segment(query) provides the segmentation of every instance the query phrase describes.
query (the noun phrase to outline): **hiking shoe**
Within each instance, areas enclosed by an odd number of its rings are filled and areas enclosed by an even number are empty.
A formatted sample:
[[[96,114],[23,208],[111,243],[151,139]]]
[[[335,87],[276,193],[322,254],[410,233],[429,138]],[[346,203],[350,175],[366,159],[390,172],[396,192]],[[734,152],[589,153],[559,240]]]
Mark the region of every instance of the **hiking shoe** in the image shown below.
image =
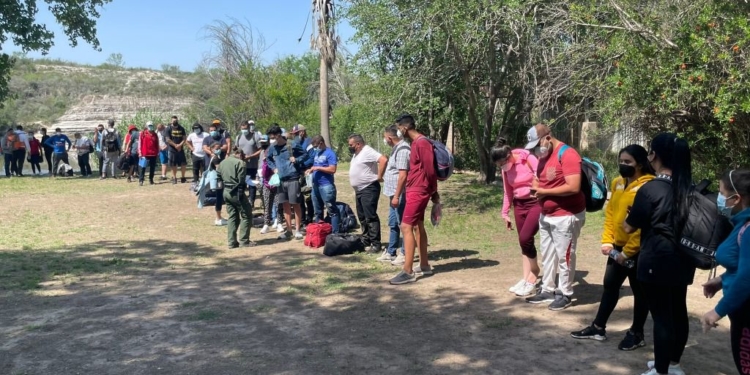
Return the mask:
[[[553,293],[544,291],[540,291],[536,296],[530,297],[526,299],[526,302],[534,304],[548,303],[556,301],[555,300],[555,296]]]
[[[681,368],[680,364],[674,365],[670,364],[668,368],[668,374],[671,375],[685,375],[685,371]],[[653,370],[653,374],[658,374],[655,369],[654,367],[655,365],[655,361],[649,361],[648,360],[647,365],[652,372]],[[649,374],[651,373],[647,372],[643,374]]]
[[[177,179],[175,178],[172,179],[172,184],[177,184]]]
[[[304,240],[305,236],[299,231],[296,231],[294,235],[294,239],[297,240]]]
[[[187,179],[184,177],[182,177],[180,181],[180,183],[184,183],[183,184],[187,182]]]
[[[246,248],[250,247],[254,247],[258,245],[254,242],[252,241],[248,241],[250,242],[240,244],[240,247]]]
[[[287,240],[291,239],[292,235],[292,233],[287,231],[284,231],[284,232],[280,234],[277,238],[277,239],[282,240]]]
[[[409,274],[405,272],[402,269],[402,271],[390,280],[389,283],[392,285],[399,285],[416,282],[416,274],[414,273]]]
[[[267,234],[269,231],[269,227],[268,225],[264,225],[260,231],[260,234]]]
[[[150,180],[149,183],[151,185],[155,185],[155,182],[152,180]]]
[[[589,339],[599,341],[603,341],[607,339],[605,329],[598,329],[593,324],[579,331],[571,332],[571,336],[576,339]]]
[[[548,306],[549,310],[556,311],[564,310],[572,304],[572,302],[569,296],[567,296],[560,294],[556,294],[555,296],[555,300]]]
[[[536,292],[536,284],[532,283],[529,283],[524,281],[524,283],[521,287],[517,288],[515,294],[519,297],[523,297],[530,296]]]
[[[227,221],[224,219],[218,219],[216,220],[215,221],[215,226],[225,226],[227,225]]]
[[[526,280],[524,279],[519,280],[516,284],[509,288],[509,292],[515,294],[517,290],[523,286],[526,282]]]
[[[635,333],[628,329],[625,336],[618,346],[618,349],[624,351],[631,351],[646,345],[643,334]]]
[[[390,255],[387,250],[384,250],[382,253],[376,260],[382,262],[392,262],[395,258],[395,257]]]
[[[230,244],[229,246],[228,244],[228,249],[235,249],[239,247],[239,244]]]
[[[405,255],[399,252],[397,252],[397,255],[394,260],[391,261],[391,264],[395,266],[400,266],[404,264],[405,262]]]
[[[413,273],[420,276],[431,275],[433,275],[433,271],[431,267],[429,266],[428,266],[424,269],[421,268],[421,266],[417,266],[413,268]]]

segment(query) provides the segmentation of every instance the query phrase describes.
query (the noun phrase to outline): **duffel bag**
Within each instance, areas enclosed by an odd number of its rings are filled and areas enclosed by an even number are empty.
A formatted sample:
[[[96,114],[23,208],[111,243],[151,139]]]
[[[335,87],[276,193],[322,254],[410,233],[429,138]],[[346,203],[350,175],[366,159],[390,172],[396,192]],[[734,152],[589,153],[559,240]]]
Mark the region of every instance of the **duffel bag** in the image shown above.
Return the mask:
[[[365,246],[361,240],[360,236],[351,234],[341,233],[334,234],[331,234],[326,237],[324,250],[323,253],[327,256],[333,256],[344,255],[364,251]]]
[[[325,245],[327,236],[332,233],[332,227],[330,224],[323,222],[319,223],[312,223],[307,226],[307,232],[304,241],[304,245],[310,247],[315,248],[319,248]]]

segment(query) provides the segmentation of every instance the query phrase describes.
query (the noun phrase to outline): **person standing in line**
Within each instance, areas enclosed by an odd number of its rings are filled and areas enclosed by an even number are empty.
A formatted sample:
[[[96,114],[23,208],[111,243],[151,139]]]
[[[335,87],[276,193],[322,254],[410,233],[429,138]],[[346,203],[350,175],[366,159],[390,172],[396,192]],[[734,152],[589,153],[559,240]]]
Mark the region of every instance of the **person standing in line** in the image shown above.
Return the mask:
[[[719,320],[728,315],[730,322],[730,339],[733,358],[739,374],[750,374],[750,235],[748,229],[750,221],[750,169],[737,169],[726,172],[720,181],[720,193],[717,199],[717,205],[721,213],[730,218],[735,229],[719,247],[716,252],[716,260],[727,272],[703,284],[704,296],[711,299],[719,290],[723,290],[723,296],[714,309],[704,314],[701,320],[704,332],[716,327]]]
[[[292,143],[294,145],[298,145],[308,153],[308,163],[302,166],[300,173],[306,175],[308,170],[312,167],[312,164],[316,156],[316,151],[312,144],[311,139],[309,138],[304,125],[296,124],[289,133],[294,137]],[[300,204],[303,217],[303,227],[313,220],[314,212],[314,205],[312,199],[312,186],[306,186],[306,180],[304,179],[300,181],[302,196]]]
[[[108,128],[103,132],[102,141],[102,152],[104,156],[104,161],[102,169],[101,180],[106,179],[108,170],[110,171],[112,178],[117,179],[116,168],[117,170],[117,161],[119,158],[122,148],[122,144],[119,132],[115,128],[115,123],[113,119],[109,119],[108,122]]]
[[[30,148],[30,146],[27,133],[22,129],[24,128],[20,125],[16,127],[16,132],[17,138],[16,143],[14,147],[14,160],[16,173],[19,177],[23,177],[23,167],[27,152]]]
[[[44,151],[44,156],[46,161],[48,165],[48,172],[51,177],[52,174],[52,155],[55,147],[47,146],[47,142],[51,137],[47,133],[47,129],[42,127],[40,131],[42,135],[41,143]]]
[[[177,184],[177,168],[180,167],[181,171],[181,183],[186,183],[187,181],[185,176],[187,163],[184,148],[187,136],[185,129],[179,124],[177,116],[172,116],[171,121],[171,126],[166,135],[165,139],[169,147],[169,164],[172,170],[172,184]]]
[[[318,135],[313,137],[311,142],[313,147],[317,150],[313,164],[313,166],[305,173],[312,174],[312,189],[311,193],[314,212],[312,223],[317,223],[323,220],[324,216],[323,213],[325,207],[331,220],[332,233],[339,233],[340,229],[340,214],[336,202],[337,193],[334,176],[337,170],[337,156],[334,151],[326,146],[325,141],[322,136]]]
[[[260,133],[256,132],[254,121],[251,120],[240,124],[240,135],[237,135],[236,146],[242,149],[246,164],[246,175],[251,180],[255,181],[258,177],[258,165],[259,157],[261,153],[261,149],[259,145],[260,139]],[[248,186],[249,199],[251,206],[255,207],[255,202],[257,195],[257,187],[253,184]]]
[[[380,220],[377,210],[381,188],[380,183],[383,179],[388,159],[365,143],[361,135],[355,134],[348,137],[349,150],[352,155],[349,173],[350,183],[355,190],[356,208],[362,229],[362,239],[367,253],[379,254],[381,250]]]
[[[684,375],[680,362],[689,334],[689,321],[686,303],[688,285],[692,284],[696,268],[679,247],[678,240],[689,215],[689,196],[693,185],[690,149],[686,141],[670,133],[662,133],[655,137],[650,143],[649,161],[658,176],[638,190],[632,207],[623,225],[623,230],[630,235],[641,229],[641,248],[638,261],[637,275],[643,289],[654,324],[654,361],[647,364],[649,368],[643,375],[672,374]]]
[[[303,240],[304,236],[300,231],[302,223],[302,216],[300,202],[302,198],[301,189],[299,181],[300,174],[300,170],[307,161],[308,155],[306,151],[302,149],[300,145],[296,145],[286,139],[285,134],[278,125],[274,124],[268,131],[268,136],[276,143],[269,148],[269,154],[267,158],[268,165],[279,177],[281,184],[277,189],[277,193],[279,197],[279,201],[283,206],[283,214],[288,227],[278,238],[284,240],[292,238],[299,240]],[[292,212],[294,212],[295,218],[295,231],[293,235],[290,231],[291,227]]]
[[[201,124],[197,122],[192,126],[193,132],[187,137],[187,144],[191,152],[191,156],[193,172],[193,183],[197,183],[201,175],[206,169],[206,154],[203,145],[204,141],[209,135],[208,133],[204,132]]]
[[[131,124],[128,128],[128,133],[126,137],[125,144],[126,142],[125,151],[128,155],[129,165],[130,165],[128,173],[128,182],[131,182],[135,180],[135,176],[134,175],[137,170],[138,166],[139,141],[140,137],[140,133],[135,125]]]
[[[261,161],[261,170],[262,188],[264,211],[264,225],[259,233],[264,234],[268,233],[271,228],[276,228],[281,227],[283,233],[283,215],[279,215],[282,222],[279,225],[279,217],[275,218],[273,214],[279,204],[277,191],[277,187],[269,185],[269,182],[274,173],[267,163],[268,150],[270,146],[270,143],[267,135],[261,136],[260,146],[263,152],[262,152],[260,157]]]
[[[159,140],[159,147],[160,151],[159,155],[159,159],[161,166],[161,172],[160,181],[167,181],[167,171],[169,163],[169,146],[166,141],[168,132],[171,130],[164,125],[165,124],[159,123],[157,126],[157,133]]]
[[[53,147],[53,173],[51,177],[57,177],[59,164],[62,162],[69,165],[68,153],[72,144],[69,138],[64,134],[62,132],[60,128],[55,128],[55,134],[47,140],[46,145]]]
[[[606,325],[617,304],[624,281],[628,278],[634,299],[633,318],[632,325],[618,346],[618,350],[629,351],[645,346],[644,326],[648,316],[648,308],[644,293],[637,277],[637,265],[641,238],[639,230],[629,235],[623,231],[622,225],[632,206],[637,191],[654,178],[654,172],[648,161],[648,153],[642,146],[633,144],[623,148],[619,154],[619,166],[620,176],[613,181],[611,188],[612,195],[606,207],[601,249],[602,254],[608,258],[603,283],[604,288],[597,314],[591,325],[579,331],[571,332],[573,338],[580,339],[607,340]]]
[[[252,247],[256,245],[254,242],[250,241],[250,229],[252,225],[252,208],[244,191],[247,187],[245,182],[246,180],[246,167],[245,156],[241,148],[235,147],[231,156],[226,158],[219,164],[218,171],[218,179],[223,182],[224,187],[223,192],[223,196],[227,207],[228,215],[228,247],[231,249],[239,247]]]
[[[154,185],[154,179],[155,169],[158,153],[159,155],[159,142],[157,133],[156,133],[154,124],[149,121],[146,126],[146,130],[141,132],[139,142],[139,158],[145,158],[149,168],[149,179],[150,185]],[[146,169],[145,165],[140,167],[139,185],[143,186],[145,178]]]
[[[80,172],[82,177],[86,178],[92,174],[91,170],[90,161],[90,154],[93,144],[88,137],[84,136],[80,133],[75,133],[74,136],[75,141],[74,148],[77,154],[77,161],[80,168]]]
[[[409,164],[411,149],[409,145],[403,138],[398,136],[398,127],[394,124],[387,127],[384,132],[384,143],[392,148],[392,152],[388,160],[384,177],[383,195],[388,198],[389,210],[388,225],[390,229],[389,241],[388,246],[377,260],[383,262],[389,262],[394,265],[403,265],[405,258],[400,229],[401,221],[406,202],[405,195],[405,187],[409,168]]]
[[[535,292],[540,269],[537,260],[537,250],[535,244],[535,237],[539,229],[539,218],[541,214],[541,207],[532,195],[532,187],[538,164],[538,159],[527,150],[520,149],[512,150],[504,138],[500,137],[490,152],[491,159],[501,171],[504,189],[502,215],[507,231],[513,231],[513,222],[510,217],[510,208],[513,207],[514,216],[522,258],[522,278],[508,290],[512,293],[523,297],[531,295]]]
[[[0,146],[2,150],[4,157],[4,166],[6,177],[10,178],[13,176],[14,162],[14,154],[13,156],[14,147],[17,137],[17,136],[11,127],[6,133],[3,137]]]
[[[203,143],[203,148],[209,165],[217,164],[224,160],[228,154],[228,140],[221,135],[217,124],[212,124],[209,128],[209,136],[204,138]],[[216,191],[217,197],[215,207],[216,216],[215,225],[220,226],[227,225],[227,221],[222,218],[222,208],[224,203],[223,194],[221,190]]]
[[[100,123],[94,130],[93,142],[95,146],[95,152],[97,157],[98,165],[98,173],[100,177],[102,175],[105,156],[104,151],[102,147],[103,144],[104,126]]]
[[[553,311],[560,311],[570,306],[572,301],[578,239],[585,221],[586,205],[585,197],[581,189],[581,157],[576,151],[553,136],[549,127],[544,124],[538,124],[527,131],[528,143],[525,148],[534,151],[539,161],[532,189],[536,190],[535,196],[541,205],[540,228],[540,241],[542,256],[543,277],[541,291],[536,295],[525,300],[529,303],[536,304],[549,303],[548,308]]]
[[[29,140],[30,147],[29,152],[29,156],[28,160],[32,166],[32,170],[33,174],[37,174],[41,175],[42,170],[40,164],[42,160],[42,147],[41,142],[32,135]]]
[[[440,204],[440,198],[437,185],[437,174],[432,143],[423,135],[417,131],[414,118],[407,114],[399,117],[396,121],[398,128],[397,134],[411,141],[410,161],[406,184],[406,203],[402,219],[401,230],[403,237],[403,246],[405,250],[405,260],[402,271],[390,280],[390,284],[399,285],[416,282],[416,276],[432,275],[433,271],[429,264],[427,255],[428,239],[424,223],[425,211],[430,200],[435,204]],[[418,245],[420,266],[413,267],[415,249]]]

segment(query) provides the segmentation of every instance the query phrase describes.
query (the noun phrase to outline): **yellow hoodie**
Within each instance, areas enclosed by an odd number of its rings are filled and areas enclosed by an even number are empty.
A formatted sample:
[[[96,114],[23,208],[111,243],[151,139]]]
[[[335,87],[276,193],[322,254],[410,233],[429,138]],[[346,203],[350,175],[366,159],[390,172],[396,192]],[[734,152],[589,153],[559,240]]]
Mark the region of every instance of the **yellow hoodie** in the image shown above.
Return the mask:
[[[612,182],[611,190],[612,194],[605,212],[605,219],[602,237],[602,244],[609,244],[623,247],[623,252],[625,256],[629,258],[637,254],[640,249],[640,230],[628,235],[623,229],[622,226],[634,201],[635,196],[640,187],[655,177],[652,175],[645,175],[625,187],[626,179],[619,177]]]

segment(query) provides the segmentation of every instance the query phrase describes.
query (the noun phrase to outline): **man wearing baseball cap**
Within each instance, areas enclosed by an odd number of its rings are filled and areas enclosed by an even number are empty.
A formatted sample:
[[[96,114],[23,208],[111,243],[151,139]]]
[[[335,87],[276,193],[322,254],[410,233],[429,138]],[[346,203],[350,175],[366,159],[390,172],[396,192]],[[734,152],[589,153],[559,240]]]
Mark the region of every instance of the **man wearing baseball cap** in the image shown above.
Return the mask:
[[[240,124],[240,130],[241,134],[236,137],[236,146],[243,151],[243,155],[246,166],[246,176],[255,181],[258,176],[258,163],[261,152],[260,143],[261,134],[255,131],[255,125],[254,121],[250,120]],[[257,193],[256,185],[249,185],[248,188],[250,206],[254,206]]]
[[[305,126],[300,124],[296,124],[290,132],[294,137],[294,143],[299,145],[306,151],[310,151],[311,145],[311,141],[307,134]]]
[[[540,123],[528,130],[527,135],[528,142],[525,148],[534,151],[539,160],[536,177],[531,188],[542,208],[542,214],[540,218],[540,238],[543,273],[542,288],[536,296],[527,298],[527,302],[534,304],[550,303],[549,309],[555,311],[563,310],[571,305],[575,272],[577,241],[585,221],[585,198],[581,189],[581,158],[577,151],[555,138],[548,125]]]

